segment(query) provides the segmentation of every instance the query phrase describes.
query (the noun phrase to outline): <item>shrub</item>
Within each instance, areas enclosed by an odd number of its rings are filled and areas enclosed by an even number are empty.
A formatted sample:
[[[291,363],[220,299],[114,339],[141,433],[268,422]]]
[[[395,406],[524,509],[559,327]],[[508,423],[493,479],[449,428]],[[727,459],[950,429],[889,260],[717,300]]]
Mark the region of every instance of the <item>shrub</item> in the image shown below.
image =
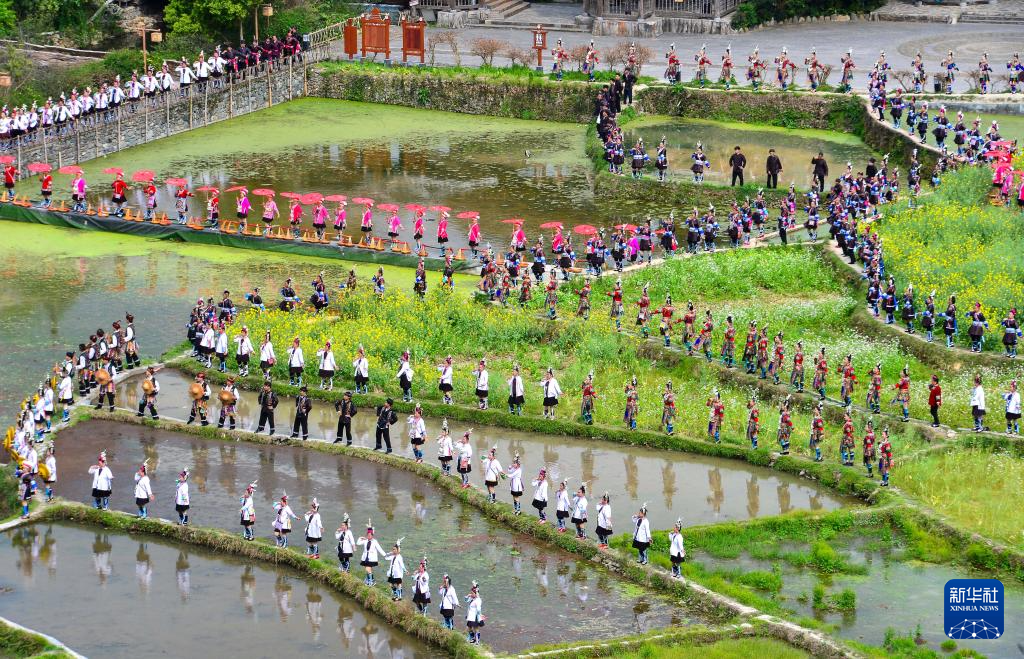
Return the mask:
[[[472,40],[470,47],[470,52],[474,55],[480,57],[482,64],[486,66],[492,66],[494,58],[498,54],[503,52],[512,45],[507,42],[496,39],[488,38],[477,38]]]

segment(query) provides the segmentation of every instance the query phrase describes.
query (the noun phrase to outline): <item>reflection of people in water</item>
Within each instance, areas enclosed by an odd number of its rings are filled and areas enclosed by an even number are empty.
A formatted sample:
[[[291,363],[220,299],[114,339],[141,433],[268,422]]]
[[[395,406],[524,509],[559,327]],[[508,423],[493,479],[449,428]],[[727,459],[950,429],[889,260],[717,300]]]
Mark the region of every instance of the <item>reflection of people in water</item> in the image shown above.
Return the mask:
[[[662,467],[663,492],[666,509],[673,510],[673,501],[675,493],[678,491],[676,487],[676,474],[672,462],[666,461]]]
[[[708,471],[709,490],[711,494],[706,498],[712,510],[716,515],[720,514],[722,505],[724,502],[724,495],[721,472],[717,467]]]
[[[817,491],[812,491],[809,497],[809,506],[811,510],[818,510],[822,509],[821,493]]]
[[[97,532],[94,538],[94,542],[92,546],[94,567],[100,584],[104,585],[112,572],[112,568],[110,564],[110,554],[112,546],[105,532]]]
[[[138,548],[136,556],[136,565],[135,570],[137,583],[141,594],[145,595],[149,593],[152,580],[153,570],[151,559],[145,543],[140,542]]]
[[[392,492],[392,488],[390,482],[390,470],[386,468],[378,467],[376,471],[376,481],[377,503],[378,508],[385,517],[386,521],[393,521],[396,509],[398,505],[398,499]]]
[[[188,557],[185,552],[180,551],[175,565],[177,585],[182,601],[186,601],[189,597],[190,593],[190,565],[188,561]]]
[[[547,597],[549,588],[548,563],[543,555],[537,553],[537,557],[533,560],[535,573],[535,579],[538,589],[539,596],[543,598]]]
[[[594,471],[595,466],[595,462],[593,449],[588,448],[581,453],[581,459],[582,481],[593,485],[596,479]]]
[[[756,475],[751,475],[747,481],[747,506],[748,518],[752,519],[757,518],[759,514],[760,496],[758,479]]]
[[[322,597],[316,589],[315,585],[310,585],[309,589],[306,596],[306,607],[307,619],[310,623],[312,634],[312,639],[315,643],[319,640],[322,621],[323,617],[322,612]]]
[[[788,483],[783,483],[777,486],[777,495],[779,506],[779,513],[784,514],[792,510],[790,487]]]
[[[29,527],[21,527],[15,530],[11,539],[11,544],[18,549],[19,557],[16,562],[17,566],[21,569],[23,575],[31,578],[37,553],[38,537],[38,530],[33,526]]]
[[[637,492],[639,472],[636,455],[627,455],[624,459],[625,485],[627,493],[630,499],[637,499]]]
[[[236,457],[236,450],[234,445],[221,443],[218,447],[220,462],[220,467],[218,471],[218,481],[222,488],[227,491],[232,492],[237,489]]]
[[[289,579],[285,576],[280,574],[275,579],[274,589],[275,597],[281,621],[286,622],[290,616],[292,608],[290,601],[292,590],[292,586]]]
[[[255,615],[255,592],[256,580],[254,571],[252,565],[246,565],[240,577],[240,588],[241,586],[240,596],[246,613],[253,616]]]

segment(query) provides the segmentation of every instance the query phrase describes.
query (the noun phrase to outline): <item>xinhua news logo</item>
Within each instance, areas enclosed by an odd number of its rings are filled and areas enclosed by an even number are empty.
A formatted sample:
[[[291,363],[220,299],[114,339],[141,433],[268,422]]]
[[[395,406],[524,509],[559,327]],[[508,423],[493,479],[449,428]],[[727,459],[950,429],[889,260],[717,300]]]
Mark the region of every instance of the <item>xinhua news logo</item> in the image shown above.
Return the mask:
[[[972,640],[979,639],[992,640],[1000,638],[1004,633],[1004,586],[998,579],[952,579],[947,582],[944,590],[945,594],[944,621],[946,635],[951,639],[962,640]]]

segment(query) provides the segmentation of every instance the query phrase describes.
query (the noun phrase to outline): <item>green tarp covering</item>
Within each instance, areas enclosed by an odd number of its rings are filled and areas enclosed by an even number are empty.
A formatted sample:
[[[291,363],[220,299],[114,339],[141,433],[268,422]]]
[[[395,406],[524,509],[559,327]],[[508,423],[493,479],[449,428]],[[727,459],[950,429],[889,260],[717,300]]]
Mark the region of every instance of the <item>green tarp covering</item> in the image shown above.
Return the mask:
[[[149,238],[213,245],[244,249],[264,250],[297,255],[321,257],[408,267],[415,267],[417,260],[416,256],[354,248],[340,248],[336,246],[222,233],[215,229],[194,230],[178,224],[164,225],[143,222],[127,221],[122,219],[43,210],[39,208],[2,203],[0,207],[0,220],[18,221],[67,228],[107,231]],[[436,258],[425,258],[425,264],[428,269],[441,270],[444,264],[443,260]]]

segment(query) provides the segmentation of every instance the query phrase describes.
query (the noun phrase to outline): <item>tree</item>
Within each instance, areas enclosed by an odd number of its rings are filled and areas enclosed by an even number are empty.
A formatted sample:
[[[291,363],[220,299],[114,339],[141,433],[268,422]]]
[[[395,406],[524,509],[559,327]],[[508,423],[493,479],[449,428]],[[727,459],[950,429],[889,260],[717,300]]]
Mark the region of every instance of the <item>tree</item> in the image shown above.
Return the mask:
[[[476,38],[471,42],[470,49],[471,53],[481,58],[482,65],[491,66],[495,56],[511,45],[507,42],[490,38]]]
[[[251,17],[256,0],[170,0],[164,9],[164,19],[171,31],[180,34],[222,34],[237,25],[241,39],[243,36],[245,20]]]

